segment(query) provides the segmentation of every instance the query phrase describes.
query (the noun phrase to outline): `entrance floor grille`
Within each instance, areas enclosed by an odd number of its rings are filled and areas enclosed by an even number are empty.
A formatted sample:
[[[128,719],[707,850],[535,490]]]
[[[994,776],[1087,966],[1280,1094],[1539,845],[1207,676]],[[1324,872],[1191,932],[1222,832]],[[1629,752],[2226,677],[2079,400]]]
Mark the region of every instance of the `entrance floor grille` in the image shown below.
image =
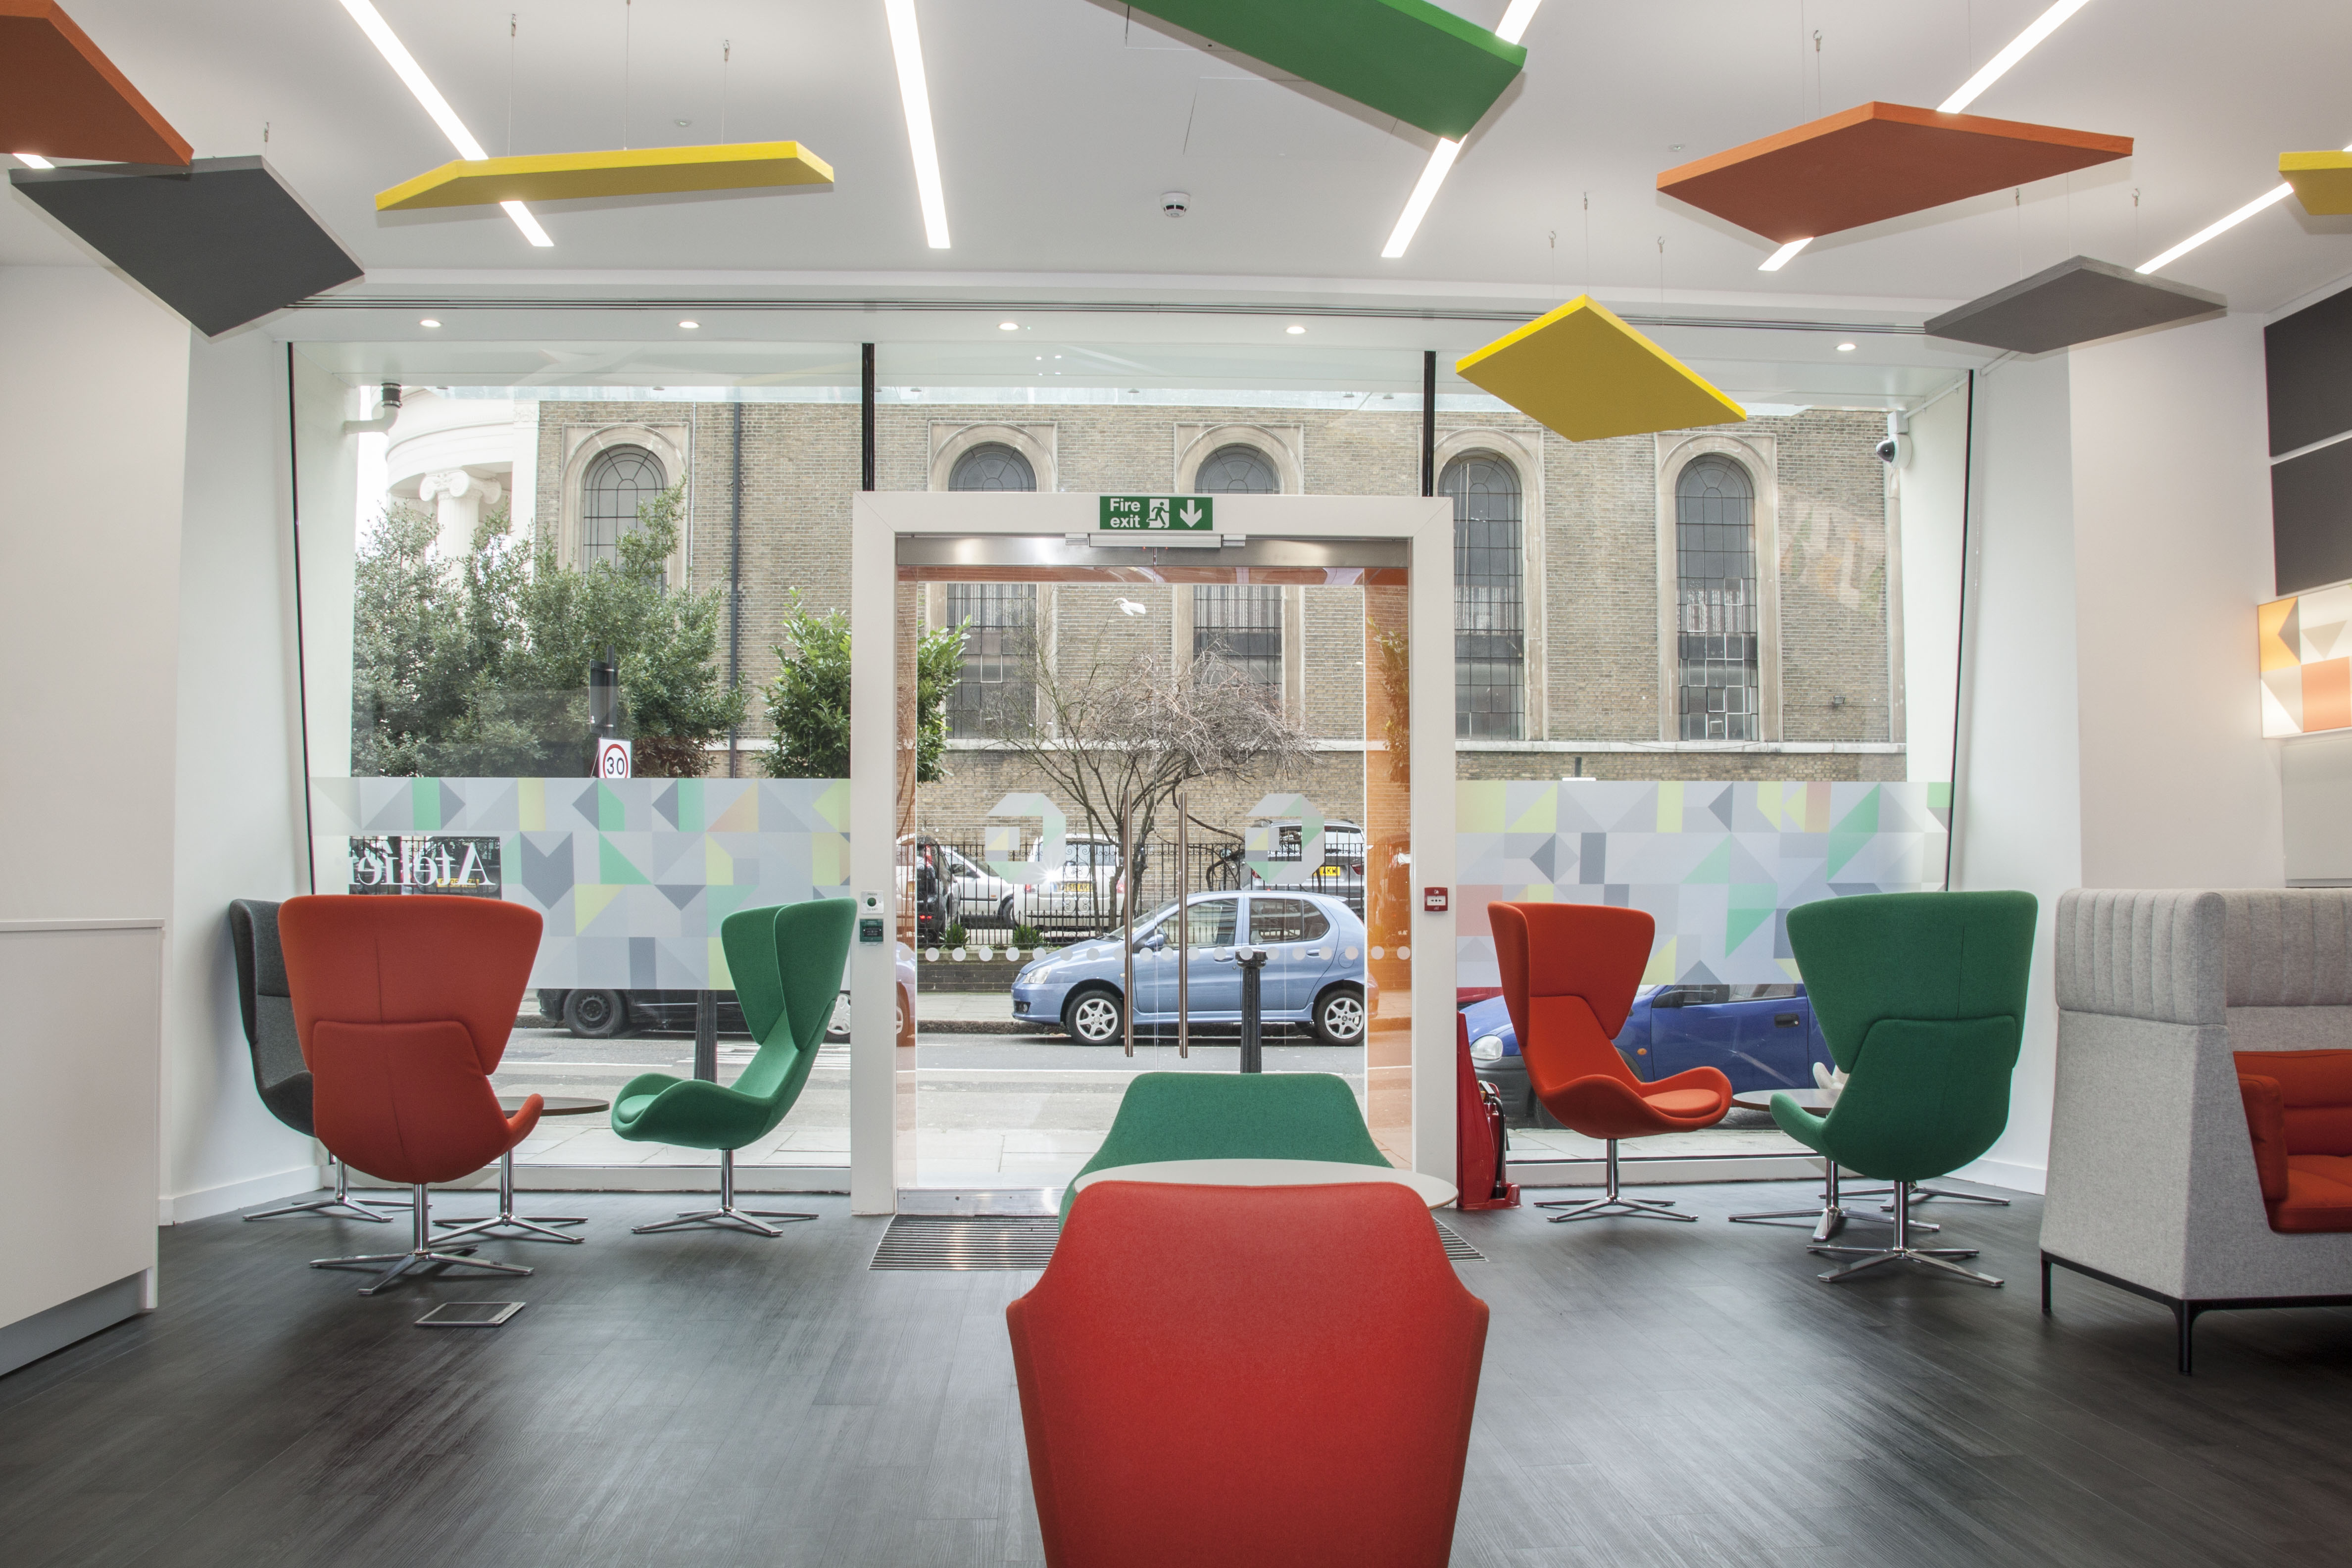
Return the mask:
[[[1025,1217],[903,1215],[894,1215],[869,1266],[873,1270],[1041,1270],[1048,1264],[1058,1236],[1059,1221],[1052,1217]],[[1434,1222],[1447,1258],[1454,1262],[1483,1260],[1483,1254],[1442,1222]]]

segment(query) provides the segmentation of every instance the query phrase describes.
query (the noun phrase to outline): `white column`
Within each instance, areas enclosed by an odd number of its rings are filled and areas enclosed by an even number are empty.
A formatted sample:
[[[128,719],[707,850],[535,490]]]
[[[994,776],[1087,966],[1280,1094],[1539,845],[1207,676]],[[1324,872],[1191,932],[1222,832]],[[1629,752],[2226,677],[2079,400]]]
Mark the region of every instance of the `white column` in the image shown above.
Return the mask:
[[[429,472],[420,482],[420,500],[435,505],[439,552],[446,558],[459,558],[469,552],[485,506],[494,506],[506,491],[496,479],[478,478],[463,469]]]

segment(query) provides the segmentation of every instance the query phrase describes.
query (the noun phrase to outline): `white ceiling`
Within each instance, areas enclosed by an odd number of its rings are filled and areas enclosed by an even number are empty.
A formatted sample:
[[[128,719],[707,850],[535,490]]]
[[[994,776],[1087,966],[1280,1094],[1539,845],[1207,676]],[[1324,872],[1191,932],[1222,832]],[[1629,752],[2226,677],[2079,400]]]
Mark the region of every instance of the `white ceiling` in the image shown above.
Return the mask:
[[[2239,11],[2188,0],[2095,0],[1975,104],[1971,111],[2136,136],[2130,161],[1821,241],[1778,275],[1755,270],[1771,246],[1654,193],[1657,171],[1869,99],[1934,105],[2046,5],[2037,0],[1546,0],[1528,33],[1528,70],[1473,138],[1405,259],[1378,258],[1430,142],[1147,28],[1105,0],[919,0],[954,248],[925,247],[880,0],[635,0],[629,12],[628,142],[641,145],[719,139],[721,39],[728,39],[727,139],[799,138],[836,167],[835,190],[539,206],[556,247],[535,251],[493,207],[378,216],[372,195],[453,154],[336,0],[71,0],[71,14],[205,156],[263,153],[370,269],[359,291],[409,296],[1070,299],[1433,307],[1524,316],[1588,287],[1623,311],[1906,323],[2080,252],[2132,266],[2274,184],[2277,153],[2352,140],[2341,62],[2352,53],[2352,10],[2338,0],[2276,0]],[[607,148],[622,142],[624,0],[377,0],[383,15],[489,150],[528,152]],[[670,319],[455,311],[442,338],[637,340],[649,363],[723,359],[711,339],[966,342],[1006,366],[1061,343],[1230,344],[1244,362],[1306,347],[1266,319],[1040,318],[1001,344],[992,320],[708,311],[699,346],[669,350]],[[2310,219],[2285,202],[2175,265],[2166,275],[2268,312],[2352,272],[2352,219]],[[1730,365],[1751,398],[1795,378],[1834,393],[1839,382],[1975,363],[1910,337],[1865,337],[1845,356],[1822,333],[1659,333],[1681,353]],[[1314,319],[1307,335],[1318,352],[1465,351],[1500,330],[1488,321]],[[83,249],[17,195],[0,205],[0,263],[79,262]],[[304,313],[272,323],[287,337],[417,337],[413,312]],[[1447,0],[1476,22],[1496,22],[1506,0]],[[1190,191],[1191,215],[1163,218],[1158,195]]]

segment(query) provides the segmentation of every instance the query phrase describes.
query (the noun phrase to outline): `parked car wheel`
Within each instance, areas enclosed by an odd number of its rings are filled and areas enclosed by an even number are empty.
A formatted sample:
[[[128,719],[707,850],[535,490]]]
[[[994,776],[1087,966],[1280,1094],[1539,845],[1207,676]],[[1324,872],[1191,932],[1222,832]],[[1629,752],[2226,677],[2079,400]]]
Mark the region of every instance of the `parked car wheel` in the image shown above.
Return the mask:
[[[1115,1043],[1122,1037],[1123,1011],[1119,997],[1108,988],[1091,987],[1074,994],[1065,1013],[1064,1025],[1072,1037],[1080,1044],[1097,1046]]]
[[[564,1002],[563,1022],[576,1037],[597,1039],[614,1037],[626,1028],[628,1013],[621,994],[614,990],[572,990]]]
[[[1009,893],[999,902],[997,912],[1000,923],[1008,928],[1015,924],[1014,914],[1014,900],[1013,895]]]
[[[826,1042],[836,1044],[847,1042],[851,1037],[851,1000],[849,993],[845,989],[837,994],[824,1037]]]
[[[1314,1029],[1324,1044],[1335,1046],[1355,1046],[1363,1043],[1368,1021],[1362,989],[1349,983],[1330,987],[1318,998],[1312,1017]]]

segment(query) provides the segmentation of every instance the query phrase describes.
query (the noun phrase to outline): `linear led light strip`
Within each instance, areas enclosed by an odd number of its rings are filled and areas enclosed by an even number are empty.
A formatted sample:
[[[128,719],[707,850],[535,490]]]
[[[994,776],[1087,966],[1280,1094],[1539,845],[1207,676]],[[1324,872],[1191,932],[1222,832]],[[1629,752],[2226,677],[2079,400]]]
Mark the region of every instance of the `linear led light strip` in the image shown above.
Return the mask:
[[[2057,0],[1937,108],[1938,113],[1959,114],[2029,53],[2084,5],[2089,0]],[[1811,237],[1786,243],[1758,267],[1759,271],[1775,272],[1782,268],[1811,243]]]
[[[928,88],[913,0],[884,0],[929,247],[949,249],[950,242],[940,163],[928,98]]]
[[[460,158],[471,161],[487,160],[487,153],[369,0],[341,0],[341,4],[455,148]],[[550,247],[554,243],[522,201],[507,201],[499,204],[532,247]]]
[[[2291,195],[2294,188],[2290,184],[2282,183],[2268,192],[2137,268],[2136,271],[2142,275],[2152,274],[2207,242]],[[2352,143],[2343,150],[2352,153]]]
[[[54,167],[53,163],[46,158],[39,155],[26,153],[15,153],[10,155],[30,169],[49,169]]]
[[[1462,142],[1441,137],[1381,254],[1384,259],[1402,258],[1459,153]],[[1518,45],[1541,0],[1512,0],[1495,31],[1506,42]]]

